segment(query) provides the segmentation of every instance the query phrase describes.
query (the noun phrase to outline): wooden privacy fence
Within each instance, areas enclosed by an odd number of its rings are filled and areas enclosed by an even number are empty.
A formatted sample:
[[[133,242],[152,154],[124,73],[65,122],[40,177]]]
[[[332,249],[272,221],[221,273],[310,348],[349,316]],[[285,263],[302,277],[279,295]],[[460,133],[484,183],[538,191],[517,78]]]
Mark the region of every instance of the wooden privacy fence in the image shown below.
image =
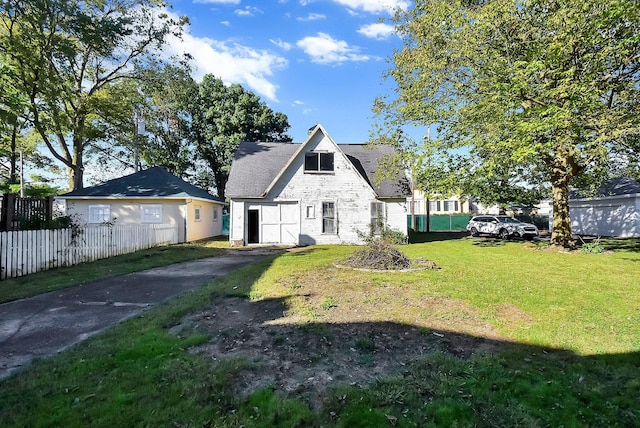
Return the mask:
[[[53,212],[53,197],[39,198],[21,198],[14,194],[5,194],[0,199],[0,231],[22,230],[29,229],[38,229],[48,222],[52,220]]]
[[[174,244],[178,242],[178,224],[146,224],[144,225],[120,225],[116,226],[102,225],[94,227],[72,228],[53,230],[36,230],[0,232],[0,280],[17,277],[62,266],[68,266],[136,251],[162,245]]]

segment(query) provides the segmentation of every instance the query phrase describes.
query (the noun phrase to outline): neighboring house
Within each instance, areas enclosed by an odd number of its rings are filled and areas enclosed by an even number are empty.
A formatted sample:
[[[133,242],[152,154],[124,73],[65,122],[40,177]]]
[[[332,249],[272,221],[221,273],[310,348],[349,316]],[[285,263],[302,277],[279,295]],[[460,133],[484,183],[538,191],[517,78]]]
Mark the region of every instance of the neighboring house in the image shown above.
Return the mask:
[[[572,232],[579,235],[607,236],[616,237],[640,237],[640,183],[631,178],[623,177],[611,180],[597,190],[595,195],[590,198],[575,192],[569,198],[569,209],[571,220]]]
[[[113,222],[118,225],[151,223],[166,224],[178,224],[179,242],[194,241],[222,234],[222,216],[225,203],[218,198],[170,173],[160,167],[154,167],[130,175],[107,181],[98,185],[77,190],[61,195],[55,198],[66,202],[66,214],[75,215],[90,226]]]
[[[456,195],[444,198],[445,197],[435,196],[427,199],[423,191],[414,188],[413,200],[410,196],[409,199],[409,206],[413,205],[413,214],[418,215],[427,215],[427,201],[429,205],[429,214],[434,215],[460,213],[472,213],[473,206],[470,200],[466,199],[463,199]]]
[[[310,128],[307,140],[303,144],[243,142],[235,153],[225,194],[230,199],[230,241],[232,245],[263,244],[309,245],[318,244],[363,243],[359,233],[369,234],[372,224],[377,230],[380,223],[406,234],[406,197],[411,193],[403,173],[394,180],[377,181],[375,176],[378,160],[387,155],[393,155],[393,149],[387,146],[372,149],[361,145],[337,145],[320,124]]]

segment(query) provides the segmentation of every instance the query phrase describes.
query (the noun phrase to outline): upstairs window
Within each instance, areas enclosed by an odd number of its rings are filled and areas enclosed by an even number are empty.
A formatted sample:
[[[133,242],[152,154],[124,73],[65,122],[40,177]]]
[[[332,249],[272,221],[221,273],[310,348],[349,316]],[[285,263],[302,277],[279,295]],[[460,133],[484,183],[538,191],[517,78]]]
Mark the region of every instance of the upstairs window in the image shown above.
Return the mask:
[[[334,153],[322,152],[309,152],[305,154],[305,166],[304,168],[305,172],[334,172]]]

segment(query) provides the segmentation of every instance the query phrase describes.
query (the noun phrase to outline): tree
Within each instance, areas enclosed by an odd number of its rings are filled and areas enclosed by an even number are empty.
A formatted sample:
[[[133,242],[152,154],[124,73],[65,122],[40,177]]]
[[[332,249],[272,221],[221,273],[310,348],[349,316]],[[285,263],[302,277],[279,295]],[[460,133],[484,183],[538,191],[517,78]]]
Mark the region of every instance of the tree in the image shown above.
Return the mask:
[[[468,178],[478,172],[502,174],[520,170],[528,173],[516,176],[518,184],[526,188],[540,185],[540,177],[551,185],[553,200],[553,244],[568,247],[572,245],[568,200],[570,186],[588,178],[595,178],[606,173],[618,152],[638,135],[640,117],[637,113],[640,100],[639,84],[640,74],[640,6],[634,0],[488,0],[427,0],[417,2],[414,9],[396,14],[397,31],[403,36],[404,46],[393,57],[394,66],[387,74],[397,82],[396,98],[382,97],[377,100],[374,109],[390,128],[411,124],[423,125],[438,124],[438,135],[431,140],[430,147],[444,161],[463,152],[471,162],[469,170],[455,172]]]
[[[233,154],[241,141],[286,142],[293,140],[286,133],[290,126],[286,114],[273,112],[257,95],[245,90],[241,85],[235,84],[227,86],[221,80],[212,75],[205,75],[202,82],[198,86],[198,92],[192,99],[190,109],[193,122],[193,136],[200,157],[207,162],[213,173],[218,196],[224,199],[224,190],[228,177]]]
[[[168,65],[160,70],[147,70],[141,86],[141,91],[146,100],[146,105],[143,111],[145,127],[147,136],[142,146],[141,156],[149,166],[161,166],[173,174],[184,177],[188,169],[194,166],[193,154],[195,147],[191,140],[192,122],[189,112],[189,103],[191,99],[197,92],[196,82],[190,77],[188,68],[175,65]]]
[[[114,115],[122,116],[129,107],[121,98],[112,96],[117,83],[125,79],[136,78],[136,70],[156,62],[156,54],[169,34],[178,33],[184,20],[175,21],[161,11],[166,4],[159,0],[90,0],[79,2],[72,0],[0,0],[0,54],[17,73],[13,85],[27,96],[33,124],[52,156],[68,168],[71,189],[83,188],[85,152],[89,146],[105,138],[107,125]]]

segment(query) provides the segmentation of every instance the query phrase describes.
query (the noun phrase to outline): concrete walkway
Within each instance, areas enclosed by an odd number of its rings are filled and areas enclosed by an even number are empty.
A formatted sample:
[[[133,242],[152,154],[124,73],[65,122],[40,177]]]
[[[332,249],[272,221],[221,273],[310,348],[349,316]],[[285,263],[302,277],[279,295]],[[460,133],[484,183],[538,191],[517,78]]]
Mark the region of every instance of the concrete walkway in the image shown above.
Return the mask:
[[[217,277],[259,260],[270,254],[274,254],[273,250],[230,250],[222,256],[175,264],[102,280],[0,305],[0,379],[6,378],[15,371],[30,364],[33,359],[53,355],[85,339],[173,297],[204,285]]]

